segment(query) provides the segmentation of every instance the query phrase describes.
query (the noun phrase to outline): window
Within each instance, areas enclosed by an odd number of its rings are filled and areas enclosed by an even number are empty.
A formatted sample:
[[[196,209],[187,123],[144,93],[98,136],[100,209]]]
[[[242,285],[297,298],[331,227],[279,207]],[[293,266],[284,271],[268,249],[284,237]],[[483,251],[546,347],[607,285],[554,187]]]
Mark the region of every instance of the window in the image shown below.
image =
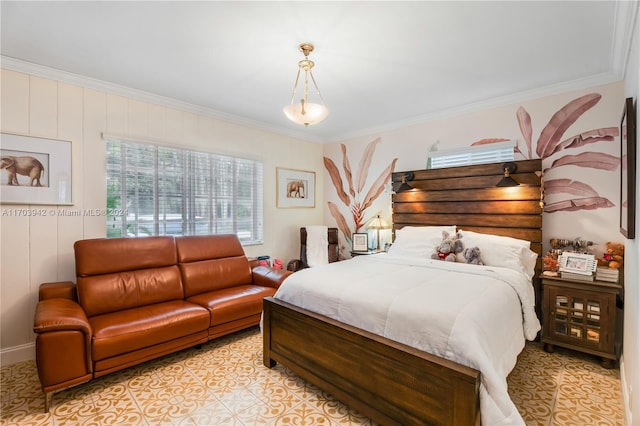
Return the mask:
[[[175,148],[107,139],[107,237],[162,235],[236,234],[244,245],[263,242],[263,167],[260,161]]]
[[[432,169],[490,163],[500,163],[515,160],[514,149],[516,145],[516,141],[506,141],[474,146],[466,148],[443,151],[433,151],[428,154],[427,169]]]

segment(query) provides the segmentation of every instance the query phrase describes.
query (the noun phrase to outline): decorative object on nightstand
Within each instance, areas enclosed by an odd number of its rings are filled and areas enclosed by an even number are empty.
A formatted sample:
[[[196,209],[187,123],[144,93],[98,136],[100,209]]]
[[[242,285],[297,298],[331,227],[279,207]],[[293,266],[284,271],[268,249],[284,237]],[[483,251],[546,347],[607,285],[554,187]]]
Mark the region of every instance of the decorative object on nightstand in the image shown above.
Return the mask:
[[[366,252],[368,251],[368,233],[352,233],[352,252]]]
[[[559,262],[561,255],[566,252],[585,254],[591,254],[591,248],[594,244],[592,241],[584,240],[579,237],[572,239],[562,239],[554,238],[550,239],[550,245],[551,247],[543,257],[543,275],[548,276],[560,276],[562,273],[559,268],[560,267]],[[566,271],[570,273],[574,271]]]
[[[610,241],[606,243],[606,248],[603,254],[602,258],[598,258],[598,266],[606,267],[610,268],[617,269],[621,268],[624,262],[624,243],[610,242]]]
[[[545,345],[545,350],[552,353],[555,345],[599,356],[602,360],[602,365],[607,368],[612,368],[620,353],[622,343],[621,322],[623,316],[621,311],[622,301],[622,283],[613,283],[596,280],[589,282],[558,277],[542,276],[543,292],[543,328],[542,341]],[[619,298],[620,308],[616,307]]]
[[[588,254],[569,252],[565,252],[558,257],[559,270],[560,270],[562,278],[584,281],[593,281],[595,272],[597,267],[597,262],[594,255]]]

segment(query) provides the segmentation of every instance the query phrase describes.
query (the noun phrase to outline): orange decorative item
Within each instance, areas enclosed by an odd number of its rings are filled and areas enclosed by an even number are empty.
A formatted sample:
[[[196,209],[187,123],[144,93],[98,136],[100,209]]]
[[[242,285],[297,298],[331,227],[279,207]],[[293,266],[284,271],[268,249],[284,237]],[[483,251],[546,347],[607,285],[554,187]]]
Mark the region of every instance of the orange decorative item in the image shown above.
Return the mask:
[[[543,269],[546,271],[557,271],[558,269],[558,263],[557,256],[552,254],[548,254],[543,257]]]

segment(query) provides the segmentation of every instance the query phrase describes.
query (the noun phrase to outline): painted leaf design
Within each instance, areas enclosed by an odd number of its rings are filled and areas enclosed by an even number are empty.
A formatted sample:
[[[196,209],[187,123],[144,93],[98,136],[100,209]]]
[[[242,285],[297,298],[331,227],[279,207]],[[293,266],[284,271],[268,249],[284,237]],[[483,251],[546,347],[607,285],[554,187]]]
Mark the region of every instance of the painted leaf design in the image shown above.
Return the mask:
[[[532,159],[532,127],[531,118],[528,112],[521,106],[517,109],[516,115],[517,121],[527,147],[528,156],[525,158]]]
[[[472,143],[471,146],[473,146],[489,144],[498,142],[509,141],[509,139],[501,138],[485,138],[487,139],[482,139]]]
[[[536,150],[539,157],[544,159],[551,155],[556,150],[556,146],[565,132],[581,115],[599,102],[601,95],[596,93],[591,93],[575,99],[568,103],[553,115],[549,122],[542,131],[538,140]]]
[[[601,142],[599,141],[611,142],[615,140],[619,133],[618,127],[610,127],[608,128],[602,128],[582,133],[565,140],[559,143],[551,154],[567,148],[577,148],[592,143]]]
[[[376,146],[381,140],[380,136],[373,141],[367,145],[360,162],[358,171],[357,180],[357,192],[360,193],[363,189],[367,179],[368,172]]]
[[[373,201],[384,191],[386,183],[391,179],[391,175],[395,169],[395,165],[398,159],[399,158],[394,158],[390,164],[380,175],[372,185],[372,186],[365,196],[363,204],[363,210],[365,210],[372,205]]]
[[[545,205],[544,212],[550,213],[560,211],[594,210],[600,208],[607,208],[614,207],[614,204],[606,198],[602,197],[587,197],[589,198],[584,198],[568,200],[558,202]]]
[[[349,192],[353,198],[355,194],[353,186],[353,181],[350,163],[347,156],[346,150],[346,146],[343,144],[341,144],[341,148],[343,157],[343,167],[348,185],[349,189]]]
[[[364,211],[360,202],[357,201],[352,205],[351,210],[352,216],[354,220],[355,227],[355,231],[358,232],[363,225]]]
[[[340,212],[337,206],[332,202],[328,202],[328,206],[331,214],[336,221],[338,228],[344,235],[347,240],[351,242],[351,231],[344,217]]]
[[[590,186],[581,182],[570,179],[554,179],[552,180],[548,180],[544,182],[544,191],[545,195],[563,193],[589,197],[593,197],[598,196],[598,193]]]
[[[332,182],[336,190],[337,194],[343,203],[348,207],[350,203],[350,198],[344,191],[343,187],[343,183],[338,170],[335,164],[331,159],[327,157],[323,157],[324,164],[330,176]]]
[[[593,168],[610,171],[614,170],[619,166],[620,162],[618,157],[608,154],[596,152],[586,152],[576,155],[567,155],[557,159],[552,163],[551,168],[567,165],[571,165],[580,167]]]

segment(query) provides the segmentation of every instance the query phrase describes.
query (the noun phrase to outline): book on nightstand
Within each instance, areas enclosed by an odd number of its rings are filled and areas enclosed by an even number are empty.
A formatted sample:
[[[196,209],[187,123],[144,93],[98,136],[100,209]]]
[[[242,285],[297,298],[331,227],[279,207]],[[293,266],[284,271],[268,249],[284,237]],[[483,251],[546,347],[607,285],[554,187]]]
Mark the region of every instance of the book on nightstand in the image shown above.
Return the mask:
[[[614,268],[598,267],[596,271],[596,279],[600,281],[610,282],[617,283],[619,280],[619,270]]]
[[[585,274],[574,273],[565,271],[561,271],[561,277],[564,279],[592,282],[594,281],[594,275],[592,274],[587,275]]]

